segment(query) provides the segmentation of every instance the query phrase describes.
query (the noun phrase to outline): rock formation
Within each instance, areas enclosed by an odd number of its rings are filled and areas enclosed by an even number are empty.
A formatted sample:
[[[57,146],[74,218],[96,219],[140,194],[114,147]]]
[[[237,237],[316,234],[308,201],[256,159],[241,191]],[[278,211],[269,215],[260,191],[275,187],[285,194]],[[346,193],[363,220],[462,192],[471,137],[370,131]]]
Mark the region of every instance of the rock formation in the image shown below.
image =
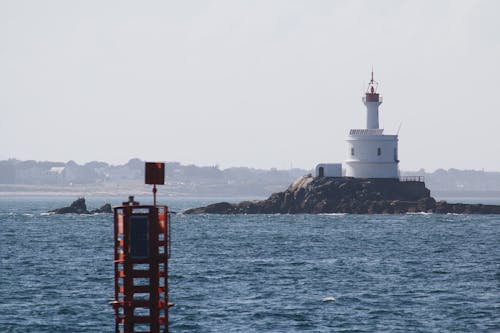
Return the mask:
[[[83,214],[106,213],[112,213],[112,207],[108,202],[99,208],[91,211],[88,210],[86,205],[85,198],[79,198],[73,202],[70,206],[64,207],[49,211],[49,213],[60,214]]]
[[[400,181],[396,179],[369,179],[320,177],[304,176],[292,183],[286,191],[272,194],[268,199],[259,201],[245,201],[235,204],[224,202],[214,204],[203,207],[186,210],[184,214],[258,214],[339,213],[370,214],[397,214],[411,212],[500,214],[500,206],[468,204],[452,204],[442,201],[436,202],[423,182],[411,181]]]
[[[113,213],[113,212],[111,204],[107,203],[105,204],[99,208],[96,209],[90,212],[91,214],[96,213]]]

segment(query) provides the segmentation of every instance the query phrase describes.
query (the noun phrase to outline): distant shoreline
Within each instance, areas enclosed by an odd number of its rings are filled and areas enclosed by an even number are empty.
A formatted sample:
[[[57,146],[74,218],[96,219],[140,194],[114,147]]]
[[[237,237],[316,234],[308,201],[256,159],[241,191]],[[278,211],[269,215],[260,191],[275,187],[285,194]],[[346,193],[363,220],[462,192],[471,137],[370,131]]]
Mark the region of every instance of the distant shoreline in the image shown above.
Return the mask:
[[[146,195],[151,193],[151,189],[142,185],[136,187],[132,186],[119,186],[115,184],[95,185],[76,185],[68,186],[46,185],[4,185],[0,185],[0,197],[42,196],[79,196],[83,197],[96,196],[109,196],[126,197],[129,195]],[[170,196],[170,194],[161,193],[163,195]],[[161,187],[158,192],[163,192]]]
[[[101,197],[105,196],[112,197],[128,197],[129,195],[142,196],[147,196],[151,194],[151,190],[149,186],[141,184],[135,186],[131,184],[124,186],[108,183],[110,184],[74,185],[70,186],[52,185],[0,185],[0,198],[5,197]],[[253,197],[258,198],[266,197],[272,194],[272,190],[268,194],[258,193],[240,193],[233,191],[227,191],[225,194],[223,189],[217,189],[215,192],[208,188],[201,191],[191,191],[178,188],[173,189],[167,185],[159,187],[159,195],[168,197],[191,198],[195,197],[204,198],[230,197],[239,198],[249,198]],[[438,200],[445,200],[449,201],[450,198],[474,198],[478,199],[483,198],[500,198],[500,191],[455,191],[437,190],[435,191],[431,189],[431,194]]]
[[[24,161],[12,159],[0,161],[0,197],[13,196],[122,196],[149,194],[151,191],[150,187],[144,185],[144,161],[133,157],[124,165],[111,165],[104,162],[94,161],[80,165],[72,161],[66,163],[58,162],[28,160]],[[159,194],[171,197],[201,197],[205,198],[224,197],[246,198],[257,197],[268,197],[273,193],[280,192],[299,177],[310,174],[312,170],[292,168],[287,170],[268,169],[270,170],[236,167],[222,169],[217,166],[184,165],[178,162],[166,162],[165,167],[166,185],[159,188]],[[427,172],[422,169],[417,171],[401,171],[401,177],[423,177],[427,188],[431,189],[431,194],[438,200],[450,198],[486,198],[500,198],[500,172],[477,170],[439,169],[433,172]]]
[[[43,185],[6,185],[2,184],[0,187],[0,198],[13,197],[82,197],[90,198],[93,197],[109,197],[126,198],[130,195],[139,196],[152,196],[152,188],[148,185],[140,184],[136,186],[131,185],[125,186],[121,186],[114,184],[106,184],[101,186],[93,185],[79,185],[65,186]],[[267,198],[271,193],[269,195],[261,193],[236,193],[233,191],[210,191],[210,189],[202,189],[202,191],[190,191],[168,186],[168,185],[158,187],[158,194],[160,197],[175,198],[230,198],[241,199],[256,198],[260,199]]]

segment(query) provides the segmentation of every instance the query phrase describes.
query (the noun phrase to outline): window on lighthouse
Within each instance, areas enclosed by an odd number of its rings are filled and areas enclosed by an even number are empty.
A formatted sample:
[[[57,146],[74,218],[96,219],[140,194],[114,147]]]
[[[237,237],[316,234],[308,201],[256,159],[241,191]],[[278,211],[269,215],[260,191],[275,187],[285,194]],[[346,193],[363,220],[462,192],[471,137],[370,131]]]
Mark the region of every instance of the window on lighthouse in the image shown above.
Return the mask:
[[[354,156],[354,148],[351,148],[351,156]]]
[[[377,156],[381,156],[381,148],[379,148],[381,147],[377,148]]]

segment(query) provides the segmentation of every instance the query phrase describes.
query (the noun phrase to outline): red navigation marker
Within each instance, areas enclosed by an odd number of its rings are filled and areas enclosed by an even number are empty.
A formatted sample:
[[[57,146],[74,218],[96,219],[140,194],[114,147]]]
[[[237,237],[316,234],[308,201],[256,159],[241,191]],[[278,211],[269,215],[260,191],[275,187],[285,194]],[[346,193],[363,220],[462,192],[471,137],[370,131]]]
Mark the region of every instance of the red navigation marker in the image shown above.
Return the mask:
[[[114,207],[114,299],[111,303],[115,311],[115,333],[130,333],[134,332],[153,333],[159,333],[168,332],[168,307],[174,305],[168,302],[168,260],[170,256],[170,220],[167,206],[156,206],[156,184],[164,184],[164,163],[146,163],[146,184],[154,184],[154,205],[141,205],[130,197],[128,202],[124,202],[122,206]]]

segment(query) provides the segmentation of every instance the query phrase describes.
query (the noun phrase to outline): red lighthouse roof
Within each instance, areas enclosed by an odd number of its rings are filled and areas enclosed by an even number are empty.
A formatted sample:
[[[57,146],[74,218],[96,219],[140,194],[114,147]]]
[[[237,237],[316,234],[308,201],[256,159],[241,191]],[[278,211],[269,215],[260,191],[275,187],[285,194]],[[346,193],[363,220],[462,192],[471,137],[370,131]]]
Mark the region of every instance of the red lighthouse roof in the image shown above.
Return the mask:
[[[371,75],[371,79],[368,85],[368,88],[366,94],[366,102],[379,102],[379,94],[377,93],[378,83],[378,82],[374,80],[373,70],[372,69]]]

